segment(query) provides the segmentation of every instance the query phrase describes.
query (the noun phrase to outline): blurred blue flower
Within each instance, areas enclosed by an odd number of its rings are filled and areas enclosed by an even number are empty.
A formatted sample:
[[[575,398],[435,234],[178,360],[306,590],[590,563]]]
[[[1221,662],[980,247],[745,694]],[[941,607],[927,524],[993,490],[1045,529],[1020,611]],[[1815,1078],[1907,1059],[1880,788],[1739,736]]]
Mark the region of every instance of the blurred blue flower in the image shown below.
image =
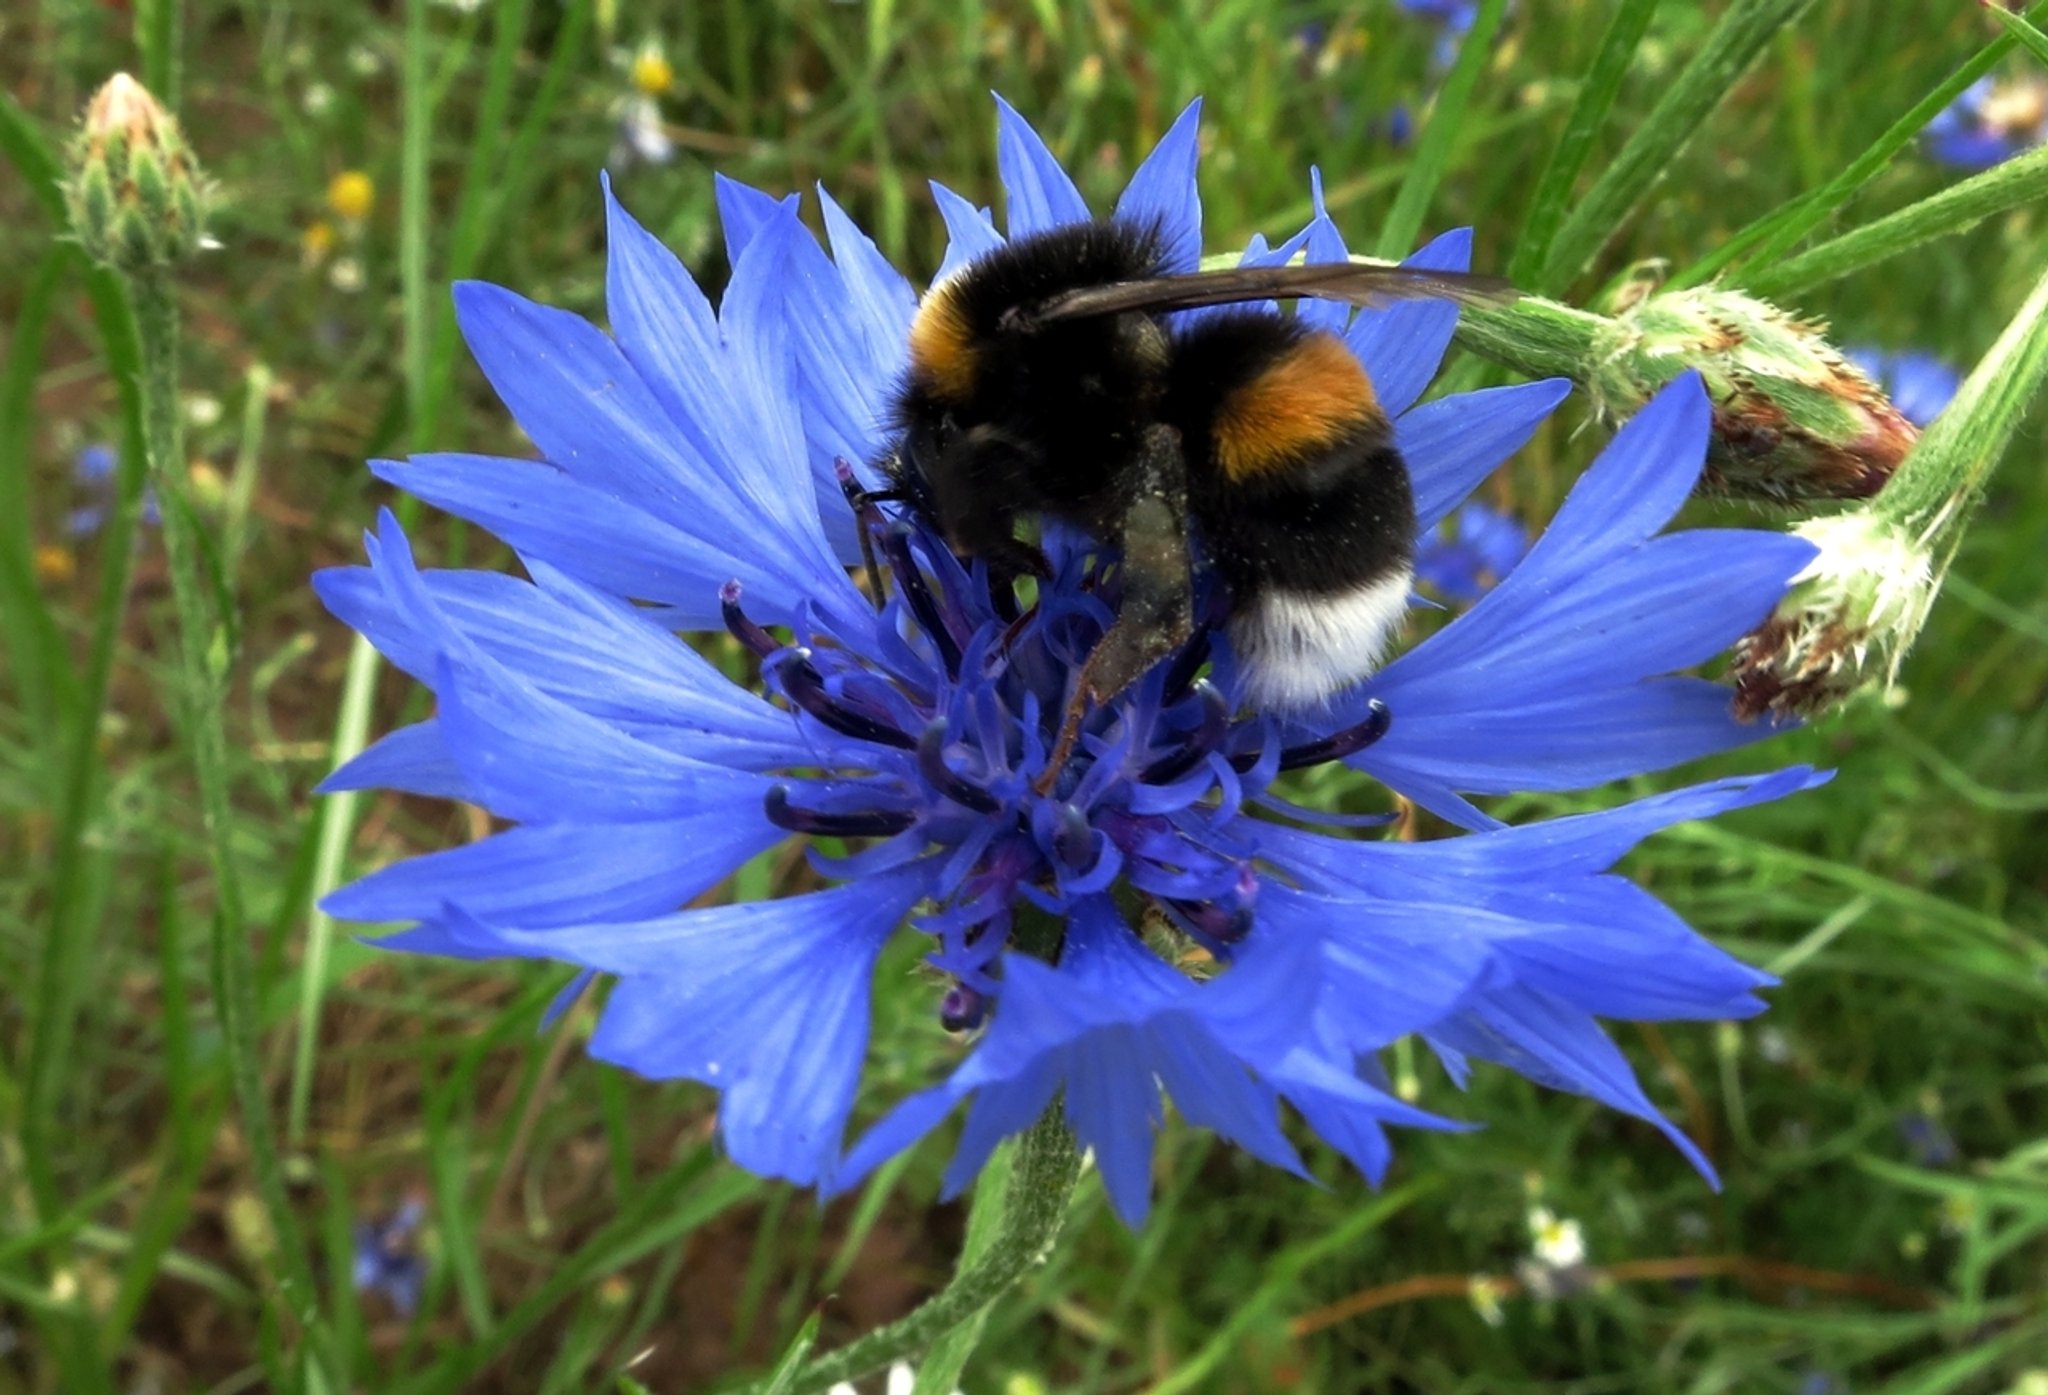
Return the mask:
[[[1897,1127],[1899,1138],[1916,1164],[1923,1167],[1945,1167],[1956,1163],[1961,1155],[1955,1140],[1938,1113],[1923,1109],[1908,1112],[1898,1118]]]
[[[425,1215],[423,1203],[413,1198],[379,1221],[357,1221],[353,1231],[352,1282],[358,1294],[381,1293],[397,1313],[408,1317],[416,1310],[424,1287],[425,1267],[417,1248],[417,1231]]]
[[[1936,356],[1917,350],[1888,351],[1872,346],[1853,346],[1843,349],[1844,355],[1882,388],[1897,410],[1916,426],[1924,428],[1945,409],[1961,385],[1962,373]]]
[[[438,716],[388,735],[329,779],[327,790],[381,787],[468,801],[515,825],[479,842],[387,866],[326,901],[337,917],[417,923],[381,944],[424,953],[554,958],[617,977],[590,1050],[644,1074],[714,1086],[723,1145],[745,1168],[841,1190],[966,1105],[949,1187],[964,1187],[993,1147],[1059,1098],[1127,1222],[1143,1218],[1162,1089],[1185,1117],[1294,1172],[1304,1165],[1279,1124],[1282,1099],[1372,1179],[1389,1165],[1385,1126],[1458,1127],[1389,1093],[1372,1054],[1420,1032],[1459,1080],[1481,1059],[1648,1119],[1706,1166],[1652,1105],[1596,1018],[1685,1019],[1749,1015],[1769,978],[1718,952],[1610,866],[1649,832],[1801,789],[1809,771],[1719,781],[1596,813],[1507,828],[1467,795],[1585,788],[1739,746],[1762,734],[1730,719],[1726,689],[1676,672],[1705,661],[1765,616],[1812,549],[1778,534],[1720,529],[1655,536],[1690,493],[1703,463],[1711,408],[1697,379],[1682,380],[1619,434],[1520,565],[1472,608],[1309,720],[1242,711],[1227,637],[1211,632],[1088,718],[1074,758],[1035,793],[1076,670],[1115,615],[1118,572],[1079,534],[1048,528],[1053,573],[1025,615],[913,520],[850,504],[889,445],[879,426],[904,363],[915,292],[822,190],[829,256],[783,200],[722,180],[717,193],[734,275],[717,312],[674,257],[610,201],[609,333],[488,284],[456,288],[469,348],[544,459],[438,454],[374,464],[378,476],[499,535],[532,576],[421,569],[388,513],[368,541],[371,564],[315,578],[326,605],[437,694]],[[1296,313],[1339,332],[1371,373],[1413,476],[1422,529],[1432,531],[1567,395],[1560,379],[1418,402],[1451,338],[1455,306],[1418,301],[1368,313],[1307,301]],[[867,1040],[870,990],[883,944],[907,921],[928,938],[942,1019],[980,1033],[947,1079],[898,1105],[842,1154]],[[1471,833],[1426,843],[1368,841],[1345,831],[1382,820],[1307,811],[1285,800],[1286,771],[1340,759]],[[1192,106],[1136,172],[1115,213],[1158,222],[1178,267],[1194,268],[1202,247]],[[1090,216],[1074,184],[1019,115],[1001,106],[998,151],[1012,237]],[[679,910],[793,835],[827,887],[770,901]],[[941,277],[1004,240],[973,202],[934,186],[952,240]],[[675,632],[724,628],[753,655],[766,693],[734,683]],[[1311,225],[1252,261],[1346,256],[1318,194]],[[865,528],[890,579],[879,608],[852,583]],[[1410,262],[1463,269],[1470,235],[1440,236]]]
[[[116,502],[118,455],[110,445],[95,443],[82,448],[74,458],[72,474],[74,485],[87,502],[74,507],[67,516],[66,529],[73,538],[97,534],[104,526],[110,511]],[[144,486],[140,519],[147,526],[160,526],[161,512],[153,487]]]
[[[1475,22],[1478,11],[1478,0],[1399,0],[1400,7],[1411,14],[1434,22],[1439,30],[1432,51],[1432,65],[1439,70],[1447,69],[1455,62],[1460,44]]]
[[[1445,523],[1418,539],[1415,561],[1415,577],[1444,599],[1460,602],[1475,601],[1508,574],[1530,548],[1528,531],[1518,519],[1479,500],[1469,500]]]
[[[2033,75],[2000,81],[1985,76],[1976,81],[1931,120],[1923,132],[1924,147],[1936,161],[1970,171],[1988,168],[2048,139],[2048,81]]]

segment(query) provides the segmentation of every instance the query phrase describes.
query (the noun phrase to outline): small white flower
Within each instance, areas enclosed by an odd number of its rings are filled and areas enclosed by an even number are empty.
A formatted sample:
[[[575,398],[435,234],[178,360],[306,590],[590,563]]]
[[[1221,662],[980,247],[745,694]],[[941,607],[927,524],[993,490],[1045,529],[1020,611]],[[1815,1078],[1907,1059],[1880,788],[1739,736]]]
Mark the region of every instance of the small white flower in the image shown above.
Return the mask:
[[[1547,1208],[1538,1206],[1528,1213],[1528,1223],[1532,1238],[1532,1252],[1538,1261],[1554,1269],[1568,1269],[1584,1263],[1586,1252],[1581,1227],[1577,1221],[1558,1217]]]
[[[324,116],[333,109],[335,98],[334,89],[327,83],[316,81],[308,85],[302,93],[301,104],[305,114],[316,119]]]
[[[666,133],[658,104],[651,98],[634,94],[619,103],[617,135],[608,164],[621,170],[636,164],[660,166],[670,163],[676,155],[676,144]]]
[[[888,1369],[883,1395],[910,1395],[915,1386],[916,1376],[915,1370],[907,1363],[895,1362]],[[857,1385],[849,1381],[840,1381],[828,1388],[826,1395],[860,1395]],[[962,1395],[957,1389],[953,1395]]]
[[[345,294],[354,294],[362,290],[367,280],[361,263],[353,257],[343,257],[335,260],[330,267],[328,277],[331,287]]]
[[[223,407],[218,398],[203,393],[196,393],[185,396],[184,407],[187,420],[194,428],[205,429],[216,424],[222,419]]]

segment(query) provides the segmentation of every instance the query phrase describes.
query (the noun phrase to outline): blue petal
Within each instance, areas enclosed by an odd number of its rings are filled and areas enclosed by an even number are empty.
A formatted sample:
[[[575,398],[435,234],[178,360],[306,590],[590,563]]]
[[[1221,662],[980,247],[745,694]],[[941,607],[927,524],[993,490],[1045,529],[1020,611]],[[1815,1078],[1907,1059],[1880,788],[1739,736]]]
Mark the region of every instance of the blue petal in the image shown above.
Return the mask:
[[[1448,300],[1413,300],[1360,312],[1345,338],[1368,371],[1385,412],[1398,417],[1417,401],[1434,377],[1451,342],[1460,311],[1456,303]],[[1463,272],[1469,269],[1472,237],[1469,227],[1446,232],[1403,261],[1402,266]]]
[[[797,336],[791,322],[790,285],[805,273],[799,261],[807,250],[812,272],[837,279],[811,235],[792,213],[779,213],[756,234],[736,267],[722,305],[721,322],[736,370],[734,389],[753,405],[754,431],[748,458],[773,467],[749,472],[741,486],[763,515],[781,520],[781,546],[801,549],[812,565],[814,603],[832,617],[843,638],[862,633],[872,625],[872,608],[854,589],[837,555],[827,544],[820,525],[821,507],[829,507],[845,551],[857,557],[850,512],[831,470],[830,458],[814,463],[808,451],[792,377]],[[757,537],[757,546],[778,547],[778,539]]]
[[[1090,219],[1091,213],[1076,186],[1028,122],[999,95],[995,96],[998,112],[998,168],[1006,195],[1006,235],[1014,238]]]
[[[631,823],[526,825],[466,845],[400,861],[331,894],[322,908],[337,918],[365,922],[435,919],[450,904],[480,919],[531,927],[650,915],[674,909],[721,882],[741,864],[788,836],[767,821],[758,805],[709,809],[689,818]]]
[[[1572,389],[1571,380],[1559,378],[1457,394],[1409,410],[1395,420],[1395,440],[1411,473],[1420,534],[1425,534],[1443,520],[1476,486],[1518,450]]]
[[[1202,256],[1201,205],[1196,181],[1201,103],[1199,98],[1189,104],[1136,171],[1114,209],[1116,220],[1140,226],[1153,225],[1161,231],[1165,271],[1195,272]]]
[[[1305,264],[1336,264],[1348,260],[1348,248],[1339,230],[1325,209],[1320,170],[1312,168],[1310,173],[1314,214],[1306,230]],[[1296,315],[1304,323],[1333,334],[1344,335],[1353,312],[1351,307],[1339,301],[1310,297],[1297,302]]]
[[[1004,239],[987,216],[969,201],[934,180],[930,186],[949,237],[948,247],[933,284],[943,282],[969,263],[1004,245]]]
[[[387,733],[331,774],[314,789],[318,795],[365,789],[388,789],[410,794],[480,803],[480,791],[463,772],[446,745],[439,720],[428,720]]]
[[[1700,1149],[1660,1113],[1648,1099],[1623,1055],[1590,1017],[1535,989],[1515,988],[1500,991],[1459,1018],[1432,1031],[1432,1040],[1460,1053],[1498,1062],[1549,1088],[1587,1096],[1656,1126],[1718,1190],[1718,1176]]]
[[[591,1043],[591,1054],[654,1078],[691,1078],[722,1090],[718,1128],[732,1159],[753,1172],[806,1184],[821,1181],[838,1150],[864,1058],[872,974],[882,945],[925,889],[922,872],[913,869],[806,896],[688,911],[647,921],[584,925],[545,931],[494,930],[510,947],[625,976],[610,997]]]
[[[761,803],[770,782],[764,777],[729,770],[666,752],[524,686],[478,656],[443,658],[435,688],[441,699],[441,732],[456,762],[491,812],[526,823],[583,820],[601,822],[680,818]]]
[[[867,348],[867,368],[883,382],[893,381],[905,362],[908,331],[918,299],[910,283],[881,253],[872,240],[849,218],[821,184],[818,192],[834,260],[848,294],[847,312],[861,325]]]
[[[679,625],[705,629],[719,625],[718,588],[737,574],[746,578],[749,611],[770,624],[791,618],[809,591],[759,560],[732,556],[733,544],[746,533],[736,524],[720,543],[695,537],[632,506],[622,498],[585,486],[547,462],[434,452],[405,461],[374,460],[369,464],[375,476],[445,511],[480,525],[522,554],[544,560],[594,586],[617,595],[672,606]]]
[[[714,173],[715,198],[725,239],[728,264],[736,266],[757,234],[781,213],[796,214],[799,198],[793,193],[779,198],[721,174]]]
[[[1711,404],[1698,373],[1687,373],[1665,388],[1623,426],[1578,481],[1519,570],[1548,583],[1594,571],[1627,552],[1665,525],[1692,494],[1704,463],[1711,428]]]
[[[646,620],[642,611],[589,589],[539,562],[529,564],[543,584],[538,586],[501,574],[460,571],[417,573],[402,531],[387,510],[370,545],[376,567],[332,569],[315,576],[315,588],[332,612],[370,639],[393,663],[429,685],[436,681],[440,656],[473,647],[542,692],[680,754],[756,769],[815,761],[791,717],[735,684],[676,635]]]
[[[1769,734],[1737,723],[1727,710],[1726,691],[1700,681],[1661,677],[1722,649],[1764,616],[1791,577],[1811,559],[1808,544],[1778,535],[1723,530],[1644,542],[1684,501],[1703,464],[1709,407],[1696,377],[1687,375],[1654,399],[1588,470],[1527,558],[1475,607],[1337,702],[1328,723],[1333,730],[1361,719],[1366,699],[1380,697],[1394,713],[1392,731],[1351,763],[1457,822],[1476,827],[1471,812],[1442,800],[1443,791],[1494,792],[1575,788],[1659,768]],[[1714,588],[1687,587],[1686,577],[1715,575]]]
[[[788,268],[783,278],[787,326],[794,352],[794,391],[808,445],[814,491],[841,561],[850,563],[861,558],[854,523],[834,471],[835,459],[866,464],[878,460],[885,451],[884,422],[890,410],[890,395],[906,354],[907,327],[899,328],[899,351],[885,370],[870,362],[866,335],[841,272],[807,233],[790,240]]]

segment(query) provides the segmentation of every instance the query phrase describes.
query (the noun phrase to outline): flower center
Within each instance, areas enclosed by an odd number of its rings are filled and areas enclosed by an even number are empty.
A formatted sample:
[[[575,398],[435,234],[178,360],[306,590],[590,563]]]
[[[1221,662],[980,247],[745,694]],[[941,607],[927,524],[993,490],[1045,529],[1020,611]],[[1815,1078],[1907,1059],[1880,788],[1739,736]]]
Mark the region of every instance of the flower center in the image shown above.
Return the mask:
[[[927,961],[952,980],[939,1011],[949,1029],[973,1028],[1000,986],[993,965],[1010,940],[1013,910],[1020,898],[1059,915],[1078,897],[1128,887],[1214,956],[1225,961],[1252,925],[1261,876],[1248,847],[1226,830],[1248,801],[1270,802],[1266,790],[1279,773],[1352,756],[1386,735],[1392,715],[1376,700],[1360,724],[1320,739],[1283,747],[1278,722],[1259,712],[1234,716],[1228,696],[1204,671],[1213,654],[1212,629],[1202,627],[1175,657],[1085,717],[1070,757],[1054,772],[1047,763],[1085,659],[1116,617],[1116,566],[1077,536],[1053,530],[1045,541],[1055,569],[1026,610],[978,564],[967,568],[926,528],[884,515],[842,464],[841,475],[870,550],[869,578],[880,590],[878,658],[862,660],[837,644],[782,641],[746,615],[737,581],[721,589],[725,627],[759,659],[764,685],[787,702],[814,735],[820,770],[775,785],[765,798],[766,816],[778,826],[810,837],[880,841],[836,858],[813,852],[823,871],[852,874],[925,858],[938,872],[933,908],[917,924],[939,942]]]

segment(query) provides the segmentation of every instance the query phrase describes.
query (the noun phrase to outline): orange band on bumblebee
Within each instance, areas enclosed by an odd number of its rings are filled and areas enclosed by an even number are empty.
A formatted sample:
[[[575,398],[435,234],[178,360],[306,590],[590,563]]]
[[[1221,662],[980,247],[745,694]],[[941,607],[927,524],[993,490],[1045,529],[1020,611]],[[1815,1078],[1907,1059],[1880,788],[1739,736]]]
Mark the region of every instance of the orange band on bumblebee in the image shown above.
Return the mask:
[[[1294,463],[1384,420],[1368,375],[1340,339],[1319,333],[1299,342],[1248,381],[1228,394],[1213,425],[1216,460],[1229,480],[1238,481],[1286,470]]]

